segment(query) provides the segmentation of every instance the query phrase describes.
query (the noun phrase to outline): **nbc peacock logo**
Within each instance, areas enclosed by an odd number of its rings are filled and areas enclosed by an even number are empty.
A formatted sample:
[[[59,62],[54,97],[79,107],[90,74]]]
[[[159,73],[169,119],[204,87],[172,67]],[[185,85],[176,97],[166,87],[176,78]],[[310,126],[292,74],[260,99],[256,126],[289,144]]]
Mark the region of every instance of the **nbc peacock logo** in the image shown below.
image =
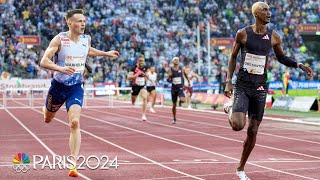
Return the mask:
[[[27,154],[23,153],[18,153],[18,154],[14,156],[13,162],[13,164],[14,162],[13,169],[18,173],[22,172],[25,173],[30,169],[30,164],[29,166],[30,161],[29,156]]]

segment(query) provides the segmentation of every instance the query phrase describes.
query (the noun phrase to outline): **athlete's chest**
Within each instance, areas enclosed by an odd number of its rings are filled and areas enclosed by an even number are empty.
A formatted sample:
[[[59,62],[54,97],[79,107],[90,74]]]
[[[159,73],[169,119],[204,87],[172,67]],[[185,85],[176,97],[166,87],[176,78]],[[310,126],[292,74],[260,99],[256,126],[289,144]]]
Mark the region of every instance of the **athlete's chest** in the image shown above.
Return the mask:
[[[257,52],[263,52],[268,53],[272,47],[271,40],[271,38],[269,34],[261,35],[253,34],[249,36],[248,35],[246,43],[244,45],[245,48],[250,51]]]

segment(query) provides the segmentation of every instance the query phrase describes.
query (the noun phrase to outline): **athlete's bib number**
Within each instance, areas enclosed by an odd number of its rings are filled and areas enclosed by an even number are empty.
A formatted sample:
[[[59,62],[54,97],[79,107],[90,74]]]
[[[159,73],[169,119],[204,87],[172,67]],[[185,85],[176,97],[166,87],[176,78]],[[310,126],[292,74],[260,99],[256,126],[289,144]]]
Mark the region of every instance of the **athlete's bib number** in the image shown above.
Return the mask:
[[[66,55],[65,58],[65,66],[67,66],[71,67],[75,69],[75,73],[79,73],[83,72],[85,67],[86,57],[85,55]]]
[[[257,55],[248,53],[246,53],[243,69],[244,68],[246,69],[248,73],[253,74],[261,75],[265,73],[264,72],[266,61],[266,56]]]
[[[139,86],[144,86],[145,84],[145,77],[137,77],[136,80],[136,84]]]
[[[174,77],[173,80],[173,84],[177,85],[183,83],[181,81],[181,77]]]

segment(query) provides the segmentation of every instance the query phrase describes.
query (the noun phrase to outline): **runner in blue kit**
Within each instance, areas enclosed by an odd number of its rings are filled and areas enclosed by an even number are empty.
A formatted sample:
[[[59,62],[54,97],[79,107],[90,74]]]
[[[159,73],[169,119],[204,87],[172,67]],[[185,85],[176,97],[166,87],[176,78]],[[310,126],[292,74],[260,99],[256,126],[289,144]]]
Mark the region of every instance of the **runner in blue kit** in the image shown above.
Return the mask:
[[[225,91],[225,95],[229,97],[234,96],[231,101],[230,106],[226,107],[226,112],[229,113],[229,123],[234,131],[240,131],[246,126],[246,113],[248,112],[249,121],[246,140],[245,138],[241,159],[236,172],[237,176],[242,180],[250,180],[244,171],[244,167],[249,156],[255,145],[258,129],[263,117],[265,104],[267,93],[267,71],[268,55],[271,49],[273,48],[279,62],[289,67],[299,68],[306,72],[311,77],[313,73],[311,69],[285,55],[281,46],[281,39],[277,32],[267,27],[267,25],[270,21],[271,14],[269,6],[263,2],[255,2],[252,7],[252,13],[256,21],[253,25],[244,28],[239,30],[236,35],[231,57],[228,64],[228,71]],[[233,93],[233,86],[231,81],[236,65],[236,60],[239,50],[241,50],[241,58],[240,69],[237,75],[234,94]]]
[[[176,124],[176,112],[177,100],[179,96],[181,102],[183,103],[185,101],[184,86],[184,81],[183,83],[184,78],[183,77],[184,73],[184,69],[180,67],[179,66],[179,58],[177,57],[175,57],[172,59],[173,67],[170,68],[167,75],[167,80],[170,82],[172,82],[171,93],[172,100],[173,106],[172,104],[173,119],[172,123],[175,124]],[[187,81],[189,81],[188,78]]]
[[[44,119],[46,123],[50,123],[61,106],[65,103],[68,114],[68,118],[70,127],[70,135],[69,144],[71,155],[75,158],[73,160],[75,164],[79,153],[81,141],[80,126],[79,122],[83,99],[83,90],[81,86],[83,73],[87,56],[106,56],[116,58],[119,56],[119,52],[113,51],[104,52],[91,47],[91,36],[84,34],[86,20],[82,9],[75,9],[67,12],[65,19],[69,28],[69,31],[60,33],[52,39],[42,58],[40,63],[41,67],[54,71],[54,76],[51,82],[51,86],[48,93],[45,106],[43,107]],[[76,177],[79,175],[73,166],[69,171],[69,176]],[[57,58],[55,63],[51,60],[55,54]]]

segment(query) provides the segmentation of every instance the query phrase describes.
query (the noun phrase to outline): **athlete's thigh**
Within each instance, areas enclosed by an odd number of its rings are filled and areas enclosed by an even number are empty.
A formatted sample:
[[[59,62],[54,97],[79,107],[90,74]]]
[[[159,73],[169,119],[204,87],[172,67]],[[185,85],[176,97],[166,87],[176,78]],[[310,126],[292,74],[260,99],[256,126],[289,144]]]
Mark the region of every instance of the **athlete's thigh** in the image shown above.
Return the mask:
[[[66,101],[66,108],[68,112],[71,106],[76,104],[77,105],[81,107],[82,107],[83,101],[83,96],[84,92],[81,86],[82,85],[76,85],[71,89],[70,89],[68,93],[68,97]]]
[[[146,89],[142,88],[141,89],[139,93],[139,96],[142,98],[147,98],[148,93]]]
[[[156,95],[156,89],[154,89],[151,91],[151,94],[154,98]]]
[[[262,88],[256,88],[252,89],[252,96],[250,97],[248,113],[249,118],[256,120],[261,121],[263,117],[267,94],[267,85],[261,87],[264,87]],[[261,90],[256,90],[258,89],[263,89]]]
[[[233,108],[232,111],[233,113],[237,112],[241,112],[246,114],[248,110],[249,106],[249,99],[246,92],[247,91],[247,87],[241,85],[241,83],[237,83],[234,90],[234,100],[232,108]]]
[[[177,91],[173,89],[172,88],[171,93],[172,102],[175,103],[177,102],[178,96],[179,91]]]
[[[180,89],[178,93],[178,95],[181,101],[185,101],[185,94],[183,90],[184,89]]]
[[[68,114],[69,122],[70,122],[75,119],[78,120],[80,120],[80,116],[82,108],[79,104],[73,104],[69,107]]]
[[[62,84],[60,84],[54,80],[53,80],[49,89],[48,94],[46,98],[46,107],[48,111],[49,112],[54,113],[60,109],[60,108],[66,100],[68,96],[67,92]]]

